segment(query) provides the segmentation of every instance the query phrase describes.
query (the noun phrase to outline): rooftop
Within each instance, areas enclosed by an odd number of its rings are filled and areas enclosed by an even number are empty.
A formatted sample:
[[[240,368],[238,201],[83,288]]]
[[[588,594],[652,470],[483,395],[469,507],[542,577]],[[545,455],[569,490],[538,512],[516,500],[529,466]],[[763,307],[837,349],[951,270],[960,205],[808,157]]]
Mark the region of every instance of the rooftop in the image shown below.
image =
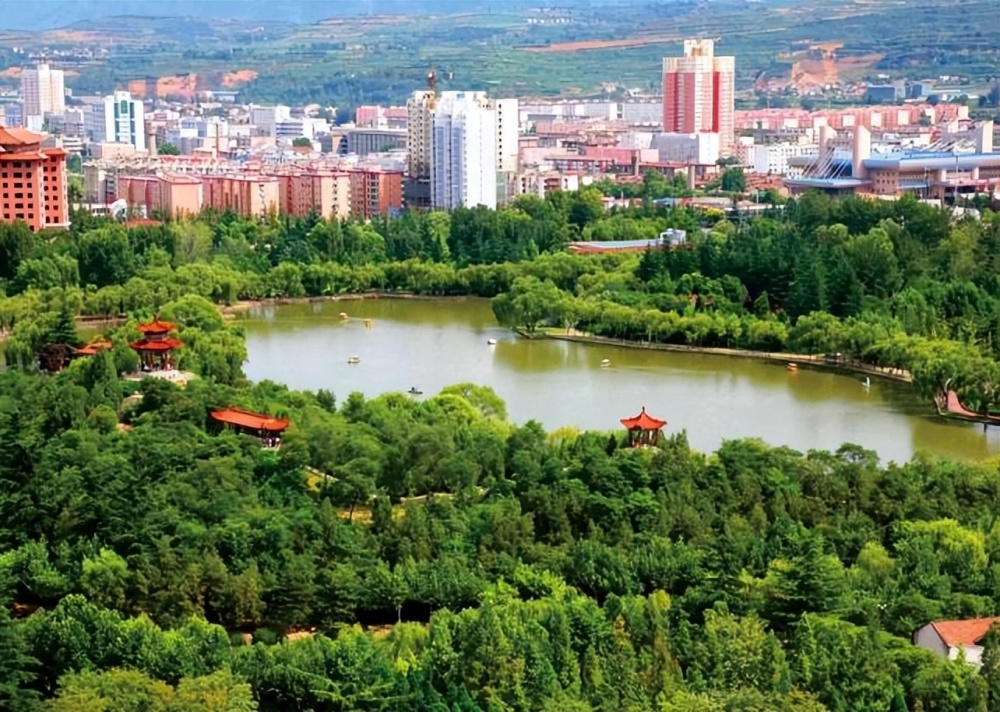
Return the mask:
[[[981,618],[964,620],[942,621],[935,621],[930,624],[941,639],[949,647],[966,647],[978,644],[987,633],[993,624],[1000,624],[1000,617],[993,618]]]
[[[263,430],[275,432],[285,430],[291,422],[286,418],[275,418],[270,415],[252,412],[232,406],[227,408],[212,411],[211,415],[214,420],[231,425],[257,430]]]
[[[620,422],[629,430],[639,429],[644,430],[658,430],[666,425],[668,421],[655,418],[649,415],[643,405],[640,414],[632,418],[621,419]]]
[[[43,139],[43,136],[27,130],[26,129],[0,126],[0,145],[11,147],[16,146],[20,146],[39,145]]]

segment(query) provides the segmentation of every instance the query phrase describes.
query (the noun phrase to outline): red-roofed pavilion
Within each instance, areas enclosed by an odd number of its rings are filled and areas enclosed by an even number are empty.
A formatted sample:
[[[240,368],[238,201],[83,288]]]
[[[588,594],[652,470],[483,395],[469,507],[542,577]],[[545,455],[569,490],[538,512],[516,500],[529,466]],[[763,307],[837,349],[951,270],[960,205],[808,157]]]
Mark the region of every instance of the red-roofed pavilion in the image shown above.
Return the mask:
[[[144,338],[129,344],[139,355],[143,370],[168,370],[174,368],[173,358],[171,352],[182,345],[181,341],[168,335],[176,329],[176,325],[170,322],[160,321],[157,316],[153,321],[139,324],[137,328],[142,333]]]
[[[666,420],[658,419],[649,415],[643,405],[641,412],[635,417],[621,419],[621,423],[629,432],[629,447],[638,447],[658,444],[661,429],[668,424]]]
[[[276,418],[269,415],[253,412],[232,406],[227,408],[211,411],[212,419],[237,432],[258,437],[266,447],[278,447],[280,443],[280,434],[289,426],[290,422],[288,418]]]

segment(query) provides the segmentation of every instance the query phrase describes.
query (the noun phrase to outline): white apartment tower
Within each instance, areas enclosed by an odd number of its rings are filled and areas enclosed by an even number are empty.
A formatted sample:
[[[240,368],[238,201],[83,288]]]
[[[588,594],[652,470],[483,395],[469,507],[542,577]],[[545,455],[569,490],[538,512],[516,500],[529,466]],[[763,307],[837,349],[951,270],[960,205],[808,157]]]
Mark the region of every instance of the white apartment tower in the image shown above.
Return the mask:
[[[480,205],[496,209],[499,167],[498,148],[497,111],[483,92],[452,92],[443,92],[437,100],[433,117],[431,177],[431,203],[434,208],[453,209],[460,206],[472,207]]]
[[[146,147],[145,139],[146,137],[143,102],[138,100],[133,100],[129,92],[117,91],[112,95],[104,98],[103,105],[104,141],[108,142],[132,144],[137,151],[144,151]]]
[[[35,68],[23,70],[21,77],[21,88],[24,107],[25,124],[28,117],[43,117],[47,114],[62,115],[65,110],[65,99],[64,74],[62,70],[51,69],[47,63],[39,63]]]

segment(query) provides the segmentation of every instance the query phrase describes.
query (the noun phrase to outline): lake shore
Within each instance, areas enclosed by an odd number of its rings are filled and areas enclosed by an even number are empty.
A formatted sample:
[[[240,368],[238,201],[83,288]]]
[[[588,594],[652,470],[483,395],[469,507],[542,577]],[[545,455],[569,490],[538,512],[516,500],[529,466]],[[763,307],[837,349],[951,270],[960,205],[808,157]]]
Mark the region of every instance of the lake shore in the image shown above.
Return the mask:
[[[328,302],[352,302],[370,300],[390,299],[413,300],[433,300],[446,299],[453,300],[482,299],[478,297],[463,295],[423,295],[410,292],[390,291],[367,291],[369,292],[348,293],[333,295],[299,297],[291,298],[283,297],[254,300],[241,300],[229,305],[220,305],[220,310],[224,316],[231,318],[249,311],[256,307],[319,303]]]
[[[595,345],[607,345],[639,349],[707,354],[776,362],[825,370],[857,373],[907,383],[912,383],[911,374],[905,370],[885,368],[845,359],[837,360],[827,358],[823,355],[782,352],[753,351],[749,350],[632,341],[599,336],[573,330],[567,332],[551,331],[538,332],[533,336],[564,341]]]

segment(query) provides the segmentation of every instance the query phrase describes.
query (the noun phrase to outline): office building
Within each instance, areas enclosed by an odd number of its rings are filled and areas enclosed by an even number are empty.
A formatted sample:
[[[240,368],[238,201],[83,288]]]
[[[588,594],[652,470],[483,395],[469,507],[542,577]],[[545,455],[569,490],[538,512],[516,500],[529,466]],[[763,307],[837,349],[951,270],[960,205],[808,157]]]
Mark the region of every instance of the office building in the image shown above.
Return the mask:
[[[25,69],[21,75],[21,87],[25,119],[27,123],[27,117],[39,117],[43,119],[48,114],[59,115],[65,112],[65,101],[64,74],[62,70],[51,69],[48,64],[43,62],[38,64],[35,68]]]
[[[406,129],[355,128],[347,132],[347,153],[362,156],[398,149],[406,149],[409,137]]]
[[[44,136],[19,128],[6,128],[0,125],[0,220],[7,222],[23,221],[33,232],[52,227],[65,227],[69,225],[69,209],[67,192],[66,153],[62,148],[42,148]]]
[[[112,95],[104,97],[102,104],[94,108],[102,119],[103,127],[102,138],[96,140],[109,143],[130,144],[138,151],[146,151],[146,134],[143,102],[138,100],[133,100],[129,92],[117,91]]]
[[[684,57],[663,58],[663,132],[687,134],[706,132],[719,134],[720,155],[727,156],[732,154],[735,141],[734,99],[735,85],[735,58],[731,56],[715,56],[713,40],[684,40]]]
[[[498,181],[497,112],[484,92],[452,92],[443,93],[436,103],[433,119],[431,175],[431,203],[434,208],[453,209],[460,206],[473,207],[479,205],[495,208],[497,204]]]

